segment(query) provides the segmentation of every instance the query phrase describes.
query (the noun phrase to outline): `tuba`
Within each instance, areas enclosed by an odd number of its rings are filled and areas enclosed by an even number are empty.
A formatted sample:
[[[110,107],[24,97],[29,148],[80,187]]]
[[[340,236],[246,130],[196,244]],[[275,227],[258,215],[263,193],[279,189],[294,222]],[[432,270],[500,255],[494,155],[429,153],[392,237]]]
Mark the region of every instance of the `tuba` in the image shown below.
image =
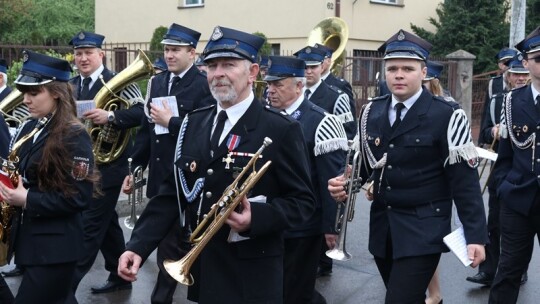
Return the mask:
[[[347,167],[350,162],[352,156],[352,168],[345,187],[345,191],[347,192],[347,199],[343,202],[338,202],[338,207],[336,215],[335,229],[338,233],[338,237],[335,248],[326,251],[326,255],[331,258],[336,260],[345,261],[350,259],[353,256],[347,252],[345,247],[347,227],[348,222],[352,221],[354,217],[354,210],[356,198],[356,194],[360,191],[362,181],[360,175],[361,162],[360,164],[361,155],[360,151],[355,151],[353,148],[353,140],[348,140],[349,148],[347,155],[345,166]]]
[[[0,158],[2,161],[1,165],[2,171],[0,174],[6,174],[14,188],[17,187],[19,180],[19,171],[18,173],[19,159],[17,153],[20,148],[27,140],[32,139],[34,135],[46,125],[52,116],[52,114],[50,114],[40,119],[32,131],[24,136],[14,144],[8,157],[8,159],[4,159]],[[8,204],[2,200],[0,200],[0,248],[0,264],[7,263],[6,258],[7,260],[8,247],[10,243],[9,237],[10,237],[13,216],[16,212],[16,208]]]
[[[257,172],[255,169],[255,163],[265,148],[272,143],[271,139],[266,137],[262,145],[235,179],[232,184],[227,187],[219,200],[213,204],[209,212],[205,215],[203,220],[196,228],[190,237],[190,241],[195,243],[191,250],[180,260],[176,261],[169,260],[165,260],[163,264],[169,275],[182,284],[190,286],[194,283],[193,277],[190,273],[190,269],[193,263],[210,240],[219,230],[224,224],[226,220],[229,216],[239,205],[242,199],[253,187],[267,170],[272,162],[268,160]],[[240,187],[237,186],[242,178],[249,170],[253,170],[244,181]]]
[[[312,46],[317,43],[322,44],[334,50],[332,57],[332,63],[330,67],[331,72],[335,75],[340,75],[345,61],[346,54],[345,49],[349,36],[348,26],[344,20],[338,17],[328,17],[319,22],[311,31],[308,36],[307,45]]]
[[[136,211],[136,205],[142,204],[143,200],[143,188],[146,183],[146,180],[143,175],[144,170],[143,170],[142,166],[137,166],[132,172],[132,158],[128,158],[128,170],[131,177],[132,183],[132,192],[129,194],[128,205],[131,205],[131,211],[130,216],[126,217],[124,221],[124,224],[127,228],[132,230],[134,227],[138,218]]]
[[[107,111],[112,111],[129,108],[131,105],[129,101],[119,96],[119,93],[130,84],[140,79],[154,75],[154,69],[152,63],[140,49],[137,56],[133,62],[121,72],[111,79],[106,84],[100,76],[103,86],[95,96],[94,101],[97,108]],[[92,139],[95,159],[98,164],[112,162],[120,157],[129,143],[130,137],[130,130],[121,130],[109,123],[99,126],[94,126],[88,119],[85,124]]]
[[[0,103],[0,112],[4,117],[5,121],[11,126],[16,128],[20,126],[22,122],[27,117],[17,117],[14,113],[15,109],[21,106],[26,107],[22,104],[24,96],[18,89],[13,89],[11,93],[6,96]]]

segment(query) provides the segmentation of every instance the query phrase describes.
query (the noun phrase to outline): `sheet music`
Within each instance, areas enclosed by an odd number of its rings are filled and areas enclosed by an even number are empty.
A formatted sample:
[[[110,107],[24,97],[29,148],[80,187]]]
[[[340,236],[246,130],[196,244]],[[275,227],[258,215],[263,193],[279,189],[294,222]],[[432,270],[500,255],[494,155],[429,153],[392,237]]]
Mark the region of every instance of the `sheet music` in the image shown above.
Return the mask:
[[[168,96],[164,97],[160,97],[152,98],[152,104],[160,108],[163,108],[163,103],[166,103],[172,111],[173,115],[178,117],[179,115],[177,102],[175,96]],[[168,127],[160,126],[162,125],[155,124],[155,128],[154,128],[156,135],[168,134],[169,132]]]
[[[443,238],[444,242],[455,255],[463,264],[465,267],[469,266],[472,262],[468,257],[466,240],[465,239],[463,227],[460,227],[455,230]]]
[[[82,118],[84,113],[88,111],[96,108],[96,106],[94,100],[77,100],[76,103],[77,116],[78,118]]]

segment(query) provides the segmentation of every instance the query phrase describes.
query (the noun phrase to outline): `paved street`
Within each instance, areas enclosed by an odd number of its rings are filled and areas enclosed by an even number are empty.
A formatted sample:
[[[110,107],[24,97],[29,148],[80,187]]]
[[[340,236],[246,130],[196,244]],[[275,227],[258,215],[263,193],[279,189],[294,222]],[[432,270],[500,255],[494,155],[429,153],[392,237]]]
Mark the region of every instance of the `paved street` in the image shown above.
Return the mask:
[[[361,194],[358,198],[356,206],[356,216],[353,222],[349,224],[347,238],[347,251],[354,256],[350,261],[335,263],[333,274],[329,277],[320,278],[317,283],[317,288],[326,298],[328,302],[337,304],[384,303],[384,286],[381,280],[372,257],[368,252],[367,247],[368,216],[369,204]],[[122,291],[104,295],[94,295],[89,292],[89,287],[103,283],[107,276],[103,266],[103,258],[99,256],[91,271],[81,283],[76,296],[81,304],[109,303],[120,304],[129,304],[150,303],[150,298],[157,270],[154,253],[141,270],[138,281],[134,283],[132,291]],[[476,273],[476,269],[465,268],[451,252],[443,255],[440,266],[442,292],[445,304],[482,303],[487,303],[489,289],[465,281],[465,277]],[[535,252],[529,268],[529,282],[522,286],[518,303],[533,304],[540,303],[540,251],[536,240]],[[179,285],[175,297],[175,303],[187,303],[186,296],[186,287]],[[16,292],[20,278],[5,278],[12,290]],[[124,229],[126,240],[130,237],[130,230]],[[10,269],[12,265],[0,268],[0,270]],[[123,208],[121,212],[126,215],[127,209]],[[487,193],[484,198],[487,202]]]

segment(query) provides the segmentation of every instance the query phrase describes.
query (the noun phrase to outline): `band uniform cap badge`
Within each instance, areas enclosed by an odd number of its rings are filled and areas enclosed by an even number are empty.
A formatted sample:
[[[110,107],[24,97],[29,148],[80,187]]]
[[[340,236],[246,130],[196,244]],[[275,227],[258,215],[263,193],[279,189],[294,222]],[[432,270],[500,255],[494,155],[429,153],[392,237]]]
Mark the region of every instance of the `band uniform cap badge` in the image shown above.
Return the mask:
[[[87,158],[75,156],[73,160],[73,166],[71,172],[72,177],[76,180],[79,181],[85,180],[88,175],[90,166],[90,162],[89,158]]]
[[[28,53],[26,52],[24,52],[23,57],[23,62],[27,62],[29,58]]]
[[[219,26],[216,26],[211,36],[211,40],[216,41],[222,38],[223,37],[223,33]]]
[[[375,146],[379,146],[381,142],[380,138],[378,137],[377,137],[374,142],[375,144]]]
[[[84,40],[86,38],[84,32],[80,32],[78,36],[79,41],[80,40]]]
[[[196,161],[192,161],[189,166],[190,171],[193,173],[195,172],[197,168],[197,164]]]
[[[405,35],[403,31],[400,31],[397,37],[397,38],[399,41],[403,41],[405,39]]]
[[[312,51],[310,47],[308,47],[305,49],[305,53],[310,54]]]

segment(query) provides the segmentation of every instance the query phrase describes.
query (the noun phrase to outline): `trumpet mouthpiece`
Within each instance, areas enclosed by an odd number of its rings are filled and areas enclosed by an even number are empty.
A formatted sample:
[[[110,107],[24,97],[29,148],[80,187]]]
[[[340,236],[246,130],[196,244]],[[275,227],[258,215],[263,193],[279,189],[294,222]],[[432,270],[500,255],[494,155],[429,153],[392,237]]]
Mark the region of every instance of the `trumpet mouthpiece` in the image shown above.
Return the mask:
[[[268,137],[265,137],[263,142],[265,146],[270,146],[268,145],[272,144],[272,140]]]

